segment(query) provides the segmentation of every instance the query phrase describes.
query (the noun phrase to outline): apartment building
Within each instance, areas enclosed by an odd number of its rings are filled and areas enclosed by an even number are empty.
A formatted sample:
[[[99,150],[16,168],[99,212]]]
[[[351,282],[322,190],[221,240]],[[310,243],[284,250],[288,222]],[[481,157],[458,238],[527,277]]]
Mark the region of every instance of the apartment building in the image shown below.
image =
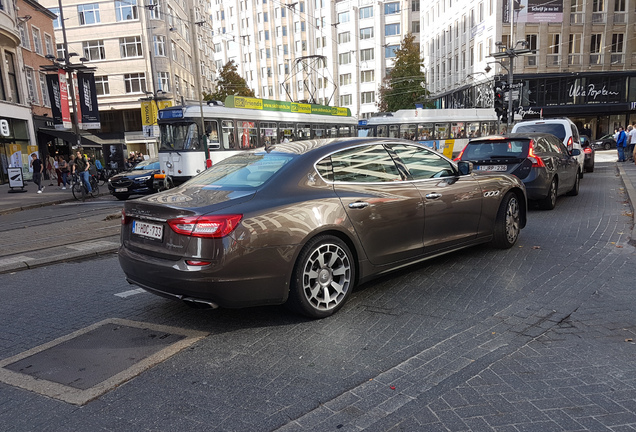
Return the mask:
[[[29,166],[30,153],[38,151],[31,111],[31,101],[27,87],[27,79],[23,72],[24,64],[22,56],[21,41],[19,26],[23,27],[35,14],[31,15],[25,14],[16,7],[15,3],[2,1],[0,5],[0,60],[0,114],[0,183],[8,183],[8,167],[21,167],[24,179],[31,179],[31,174]]]
[[[201,78],[201,91],[210,91],[213,87],[213,75],[214,69],[208,13],[208,3],[203,0],[156,0],[145,2],[138,0],[109,0],[105,1],[65,0],[61,12],[58,0],[40,0],[42,4],[59,17],[54,22],[57,58],[64,58],[65,50],[61,18],[63,14],[69,59],[73,63],[81,62],[95,69],[95,79],[98,98],[101,128],[94,134],[103,139],[125,141],[129,151],[138,151],[151,155],[156,154],[157,138],[143,134],[141,110],[141,99],[166,99],[178,104],[187,100],[198,100],[197,75]]]
[[[240,73],[259,97],[269,99],[303,101],[350,108],[352,115],[364,118],[377,111],[375,103],[382,80],[393,65],[394,53],[407,33],[419,34],[420,22],[419,14],[420,0],[401,0],[397,1],[345,0],[333,2],[325,0],[290,1],[264,0],[213,0],[212,7],[216,68],[220,69],[228,60],[234,60]]]
[[[440,108],[491,107],[494,81],[508,81],[509,58],[505,53],[507,47],[533,50],[514,59],[514,84],[522,86],[513,92],[517,120],[523,118],[568,116],[581,128],[588,127],[595,138],[613,131],[615,127],[633,123],[636,119],[634,112],[636,101],[636,0],[562,0],[550,3],[549,8],[541,0],[525,0],[512,4],[507,0],[437,0],[422,6],[421,44],[427,70],[428,87]],[[495,59],[490,53],[499,53]]]

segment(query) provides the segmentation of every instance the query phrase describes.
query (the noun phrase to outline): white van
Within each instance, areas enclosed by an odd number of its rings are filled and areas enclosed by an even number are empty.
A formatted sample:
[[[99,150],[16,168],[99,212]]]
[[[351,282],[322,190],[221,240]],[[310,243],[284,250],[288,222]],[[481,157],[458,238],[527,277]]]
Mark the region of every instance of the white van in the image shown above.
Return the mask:
[[[559,138],[569,150],[576,149],[580,150],[580,155],[576,157],[579,163],[579,177],[583,179],[584,167],[584,162],[585,156],[580,141],[579,133],[575,124],[567,118],[550,118],[552,119],[529,120],[519,122],[513,126],[512,133],[539,132],[552,134]]]

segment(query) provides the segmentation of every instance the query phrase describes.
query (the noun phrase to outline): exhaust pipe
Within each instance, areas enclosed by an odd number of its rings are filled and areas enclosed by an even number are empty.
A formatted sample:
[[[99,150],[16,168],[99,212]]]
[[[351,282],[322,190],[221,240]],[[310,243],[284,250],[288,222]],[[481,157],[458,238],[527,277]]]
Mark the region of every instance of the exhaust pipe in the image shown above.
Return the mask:
[[[189,306],[197,308],[206,307],[208,307],[212,309],[216,309],[220,307],[216,303],[206,300],[188,297],[184,297],[180,299],[185,302]]]

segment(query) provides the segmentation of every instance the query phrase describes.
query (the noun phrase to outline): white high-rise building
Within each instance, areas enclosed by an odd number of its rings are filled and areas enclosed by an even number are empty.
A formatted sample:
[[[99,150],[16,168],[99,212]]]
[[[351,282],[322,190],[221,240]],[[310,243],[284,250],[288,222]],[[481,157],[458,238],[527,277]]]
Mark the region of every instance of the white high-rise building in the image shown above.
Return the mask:
[[[332,2],[326,0],[290,1],[286,2],[271,0],[213,0],[212,7],[216,69],[233,59],[240,73],[258,97],[279,100],[305,101],[350,108],[352,114],[364,118],[377,111],[376,102],[381,82],[393,65],[394,51],[407,33],[412,32],[418,36],[420,27],[420,0],[403,0],[395,1],[347,0]]]

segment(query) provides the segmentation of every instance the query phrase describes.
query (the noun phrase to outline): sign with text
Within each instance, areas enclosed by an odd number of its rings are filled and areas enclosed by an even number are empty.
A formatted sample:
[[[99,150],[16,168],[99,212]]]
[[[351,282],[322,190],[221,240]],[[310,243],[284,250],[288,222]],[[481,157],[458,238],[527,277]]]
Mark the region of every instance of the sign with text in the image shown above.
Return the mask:
[[[539,23],[543,22],[554,23],[559,23],[563,22],[563,0],[513,0],[514,8],[514,21],[521,23]],[[510,23],[510,0],[503,0],[503,23]]]
[[[77,90],[79,95],[78,102],[78,109],[81,120],[81,129],[101,129],[96,90],[94,74],[90,73],[77,72]]]
[[[256,109],[254,110],[274,111],[309,114],[315,114],[331,116],[350,116],[351,114],[348,108],[325,106],[321,105],[298,103],[292,102],[271,100],[237,96],[228,96],[225,101],[225,106],[231,108]]]

